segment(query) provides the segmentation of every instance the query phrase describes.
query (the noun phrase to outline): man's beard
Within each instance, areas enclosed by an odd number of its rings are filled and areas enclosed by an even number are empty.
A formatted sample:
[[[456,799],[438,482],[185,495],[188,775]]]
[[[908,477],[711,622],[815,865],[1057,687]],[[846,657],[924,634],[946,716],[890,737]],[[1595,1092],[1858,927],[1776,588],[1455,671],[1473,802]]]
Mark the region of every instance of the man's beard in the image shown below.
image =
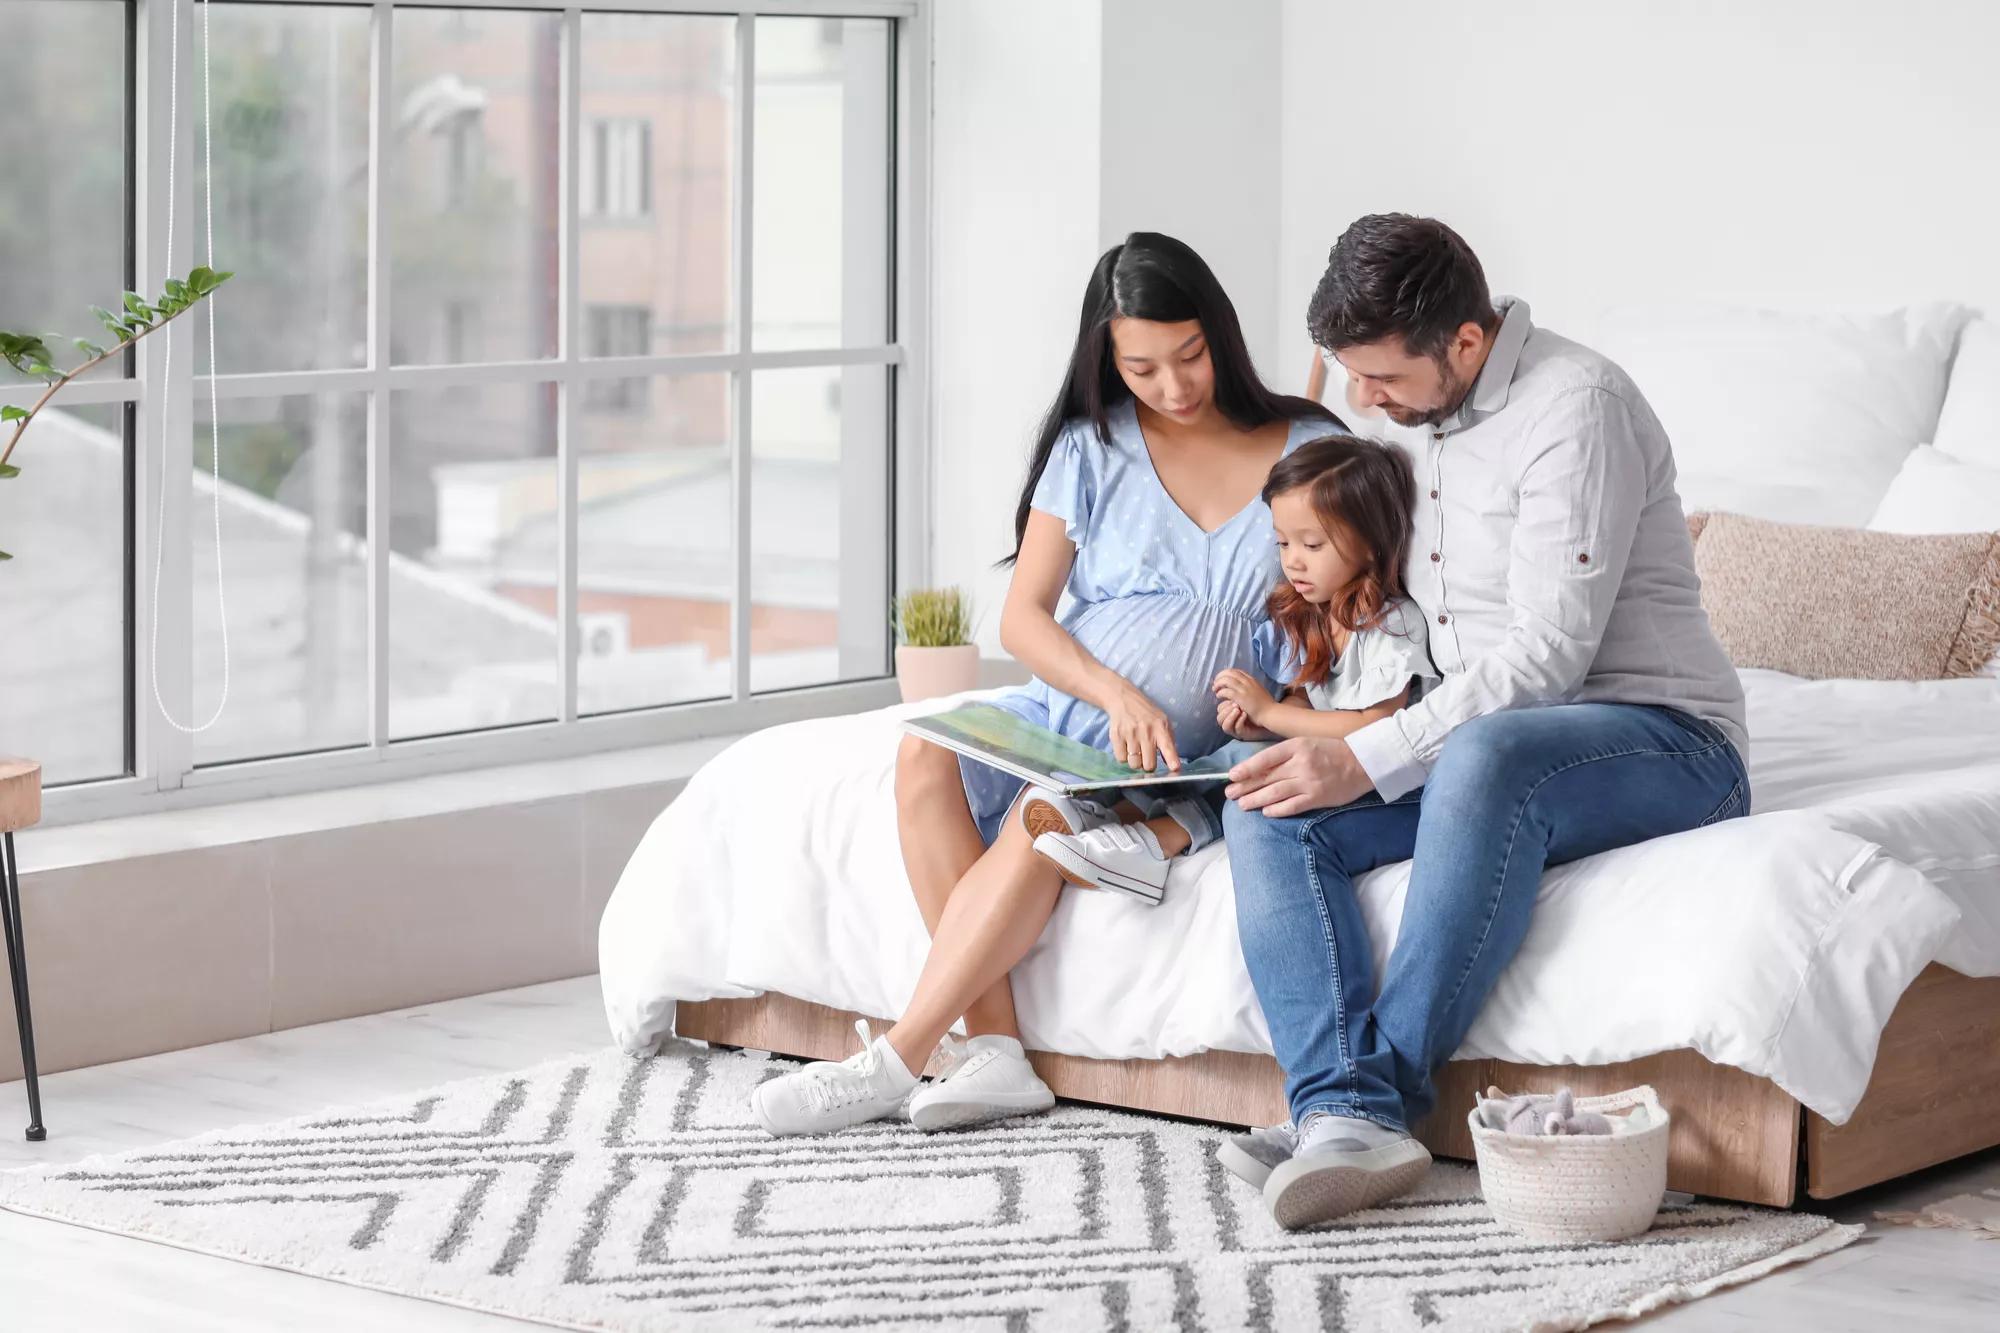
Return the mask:
[[[1386,412],[1398,425],[1408,427],[1422,426],[1431,427],[1437,426],[1456,413],[1470,392],[1471,384],[1458,378],[1448,362],[1440,359],[1435,362],[1440,372],[1440,405],[1420,413],[1401,415],[1410,410],[1385,407]]]

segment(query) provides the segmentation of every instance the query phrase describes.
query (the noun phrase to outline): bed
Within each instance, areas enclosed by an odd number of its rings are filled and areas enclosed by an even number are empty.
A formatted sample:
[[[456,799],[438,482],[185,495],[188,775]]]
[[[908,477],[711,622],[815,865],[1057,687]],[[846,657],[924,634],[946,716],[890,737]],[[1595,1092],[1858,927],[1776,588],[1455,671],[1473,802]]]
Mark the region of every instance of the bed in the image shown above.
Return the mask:
[[[1721,1197],[1787,1204],[1795,1196],[1802,1151],[1807,1191],[1822,1198],[2000,1141],[2000,826],[2000,686],[1991,681],[1816,682],[1746,671],[1755,814],[1550,870],[1527,941],[1441,1080],[1439,1109],[1418,1132],[1438,1153],[1469,1157],[1462,1118],[1473,1088],[1572,1085],[1589,1092],[1650,1080],[1677,1111],[1674,1186]],[[745,737],[699,772],[644,836],[610,900],[600,931],[601,974],[610,1025],[622,1046],[644,1051],[669,1033],[816,1059],[849,1053],[851,1017],[900,1013],[914,985],[928,941],[897,852],[892,770],[902,708],[780,726]],[[1226,846],[1216,846],[1177,865],[1160,908],[1107,893],[1067,892],[1042,940],[1013,975],[1024,1038],[1058,1094],[1238,1124],[1282,1119],[1281,1082],[1237,942]],[[1379,965],[1393,945],[1409,867],[1379,869],[1358,883]]]

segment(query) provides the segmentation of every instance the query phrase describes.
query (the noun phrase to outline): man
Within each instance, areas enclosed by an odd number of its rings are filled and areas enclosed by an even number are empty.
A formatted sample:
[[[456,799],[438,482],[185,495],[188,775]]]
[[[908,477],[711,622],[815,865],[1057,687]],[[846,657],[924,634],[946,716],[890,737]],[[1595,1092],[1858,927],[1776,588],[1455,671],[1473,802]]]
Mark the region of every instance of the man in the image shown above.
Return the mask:
[[[1479,261],[1458,234],[1436,220],[1381,214],[1359,219],[1339,238],[1308,311],[1312,340],[1347,369],[1349,406],[1427,429],[1414,458],[1418,497],[1406,590],[1425,616],[1442,682],[1410,706],[1341,740],[1295,739],[1273,746],[1233,769],[1225,815],[1243,949],[1286,1076],[1292,1125],[1236,1138],[1224,1159],[1263,1191],[1279,1224],[1295,1228],[1379,1203],[1421,1180],[1430,1158],[1407,1132],[1433,1105],[1432,1070],[1452,1055],[1525,935],[1544,867],[1747,813],[1742,689],[1703,612],[1669,442],[1637,387],[1603,356],[1533,325],[1524,302],[1491,299]],[[1353,880],[1370,869],[1415,858],[1399,936],[1377,989]]]

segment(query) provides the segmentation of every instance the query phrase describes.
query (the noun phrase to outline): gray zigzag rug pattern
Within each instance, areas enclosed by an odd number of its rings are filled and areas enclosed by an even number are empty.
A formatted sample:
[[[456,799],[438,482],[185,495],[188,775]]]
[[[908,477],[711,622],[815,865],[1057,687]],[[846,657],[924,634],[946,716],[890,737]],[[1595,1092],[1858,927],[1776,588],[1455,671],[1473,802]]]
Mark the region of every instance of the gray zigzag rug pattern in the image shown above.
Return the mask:
[[[568,1327],[637,1330],[831,1329],[920,1326],[1013,1333],[1047,1330],[1568,1329],[1695,1295],[1843,1245],[1861,1230],[1805,1215],[1705,1203],[1664,1211],[1648,1235],[1618,1246],[1527,1242],[1493,1223],[1469,1168],[1440,1164],[1416,1195],[1314,1232],[1287,1235],[1270,1222],[1257,1195],[1215,1162],[1219,1129],[1077,1106],[978,1130],[937,1136],[888,1122],[816,1139],[769,1140],[752,1122],[745,1101],[756,1083],[793,1066],[751,1055],[674,1042],[648,1060],[609,1051],[446,1086],[388,1104],[209,1135],[164,1147],[0,1175],[0,1207],[331,1279]]]

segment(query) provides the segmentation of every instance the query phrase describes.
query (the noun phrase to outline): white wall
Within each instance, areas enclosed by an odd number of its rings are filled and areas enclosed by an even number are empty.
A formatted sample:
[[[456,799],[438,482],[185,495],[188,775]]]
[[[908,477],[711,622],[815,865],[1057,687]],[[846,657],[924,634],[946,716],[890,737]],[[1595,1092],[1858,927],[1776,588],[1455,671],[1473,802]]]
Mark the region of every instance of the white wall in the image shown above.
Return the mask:
[[[1799,306],[1889,306],[1942,297],[2000,310],[2000,4],[1979,0],[1763,0],[1759,3],[1565,0],[1497,5],[1487,0],[1435,0],[1423,5],[1285,0],[1283,22],[1283,188],[1280,334],[1294,350],[1306,347],[1300,315],[1334,238],[1358,214],[1396,210],[1438,216],[1456,227],[1479,253],[1496,290],[1525,296],[1541,323],[1584,336],[1603,307],[1631,301],[1702,300]]]
[[[1358,214],[1389,209],[1437,215],[1455,225],[1479,251],[1496,289],[1529,298],[1541,323],[1587,338],[1601,309],[1624,302],[1710,300],[1795,306],[1889,306],[1945,297],[2000,311],[2000,3],[1978,0],[1646,0],[1436,1],[1420,6],[1337,0],[949,0],[936,6],[935,256],[936,580],[972,586],[984,617],[980,642],[994,652],[1005,576],[988,567],[1011,546],[1011,516],[1033,427],[1057,387],[1089,265],[1102,248],[1136,227],[1177,233],[1207,256],[1242,313],[1253,354],[1276,385],[1294,387],[1308,355],[1304,308],[1334,237]]]
[[[1100,12],[1095,0],[953,0],[935,6],[933,260],[935,541],[932,582],[962,585],[974,594],[981,619],[979,640],[988,653],[998,655],[998,621],[1007,575],[990,567],[1012,548],[1012,518],[1035,425],[1059,386],[1089,268],[1100,251],[1097,201],[1099,185]]]
[[[1201,251],[1236,304],[1254,357],[1271,374],[1276,324],[1278,91],[1279,0],[947,0],[935,12],[934,263],[936,514],[933,580],[973,589],[982,618],[979,642],[994,655],[1006,574],[991,563],[1012,548],[1011,523],[1035,426],[1059,387],[1089,269],[1100,253],[1132,230],[1163,230]],[[1303,377],[1303,365],[1287,364],[1272,378],[1288,386]]]
[[[1278,192],[1281,98],[1277,77],[1281,8],[1276,0],[1103,0],[1100,243],[1107,248],[1134,230],[1165,232],[1191,245],[1208,262],[1236,307],[1255,362],[1275,385],[1297,391],[1306,369],[1295,354],[1279,359],[1278,324]]]

